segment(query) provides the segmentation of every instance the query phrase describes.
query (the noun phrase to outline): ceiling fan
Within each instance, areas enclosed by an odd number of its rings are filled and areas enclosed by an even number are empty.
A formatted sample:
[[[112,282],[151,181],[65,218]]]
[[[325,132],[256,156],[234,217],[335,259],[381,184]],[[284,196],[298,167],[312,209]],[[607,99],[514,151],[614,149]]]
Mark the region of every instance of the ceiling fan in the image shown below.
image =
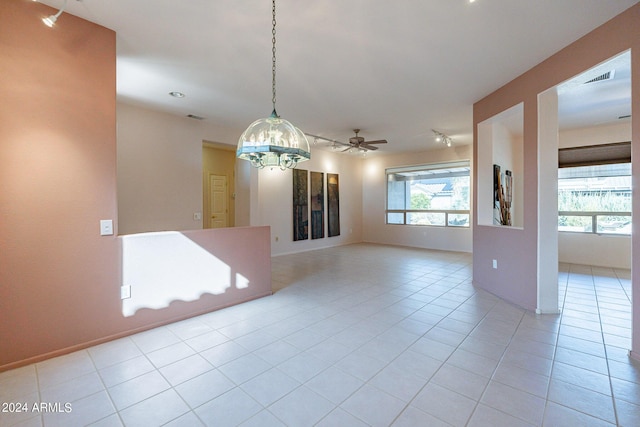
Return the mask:
[[[342,151],[347,151],[353,148],[357,149],[370,150],[376,150],[379,148],[372,145],[375,144],[385,144],[388,142],[385,140],[381,140],[367,141],[362,137],[358,136],[360,129],[354,129],[355,137],[351,137],[349,140],[349,147]]]
[[[326,141],[332,143],[333,150],[342,147],[347,147],[341,151],[344,152],[356,149],[357,150],[362,149],[363,151],[374,150],[379,149],[372,144],[384,144],[388,142],[386,140],[382,140],[366,141],[363,137],[357,136],[361,129],[354,129],[355,137],[351,137],[348,144],[343,142],[312,134],[305,132],[305,135],[314,138],[315,141],[320,140]]]

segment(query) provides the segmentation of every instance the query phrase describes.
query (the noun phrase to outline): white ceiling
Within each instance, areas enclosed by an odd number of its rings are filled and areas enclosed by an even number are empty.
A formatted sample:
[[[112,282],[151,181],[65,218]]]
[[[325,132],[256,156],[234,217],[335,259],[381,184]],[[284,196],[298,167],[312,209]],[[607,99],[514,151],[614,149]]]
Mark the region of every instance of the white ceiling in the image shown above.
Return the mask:
[[[432,137],[431,128],[451,136],[454,145],[472,143],[472,104],[634,4],[639,0],[478,0],[471,4],[468,0],[335,0],[313,1],[277,0],[277,112],[306,132],[347,142],[357,127],[365,139],[388,139],[377,153],[425,150],[442,147]],[[68,0],[67,12],[117,31],[117,88],[118,100],[182,116],[190,114],[204,117],[207,122],[232,129],[239,136],[252,121],[271,114],[271,3],[267,0]],[[64,0],[42,0],[45,4],[59,9]],[[168,96],[168,91],[182,91],[187,97],[179,99]],[[584,93],[578,96],[578,105],[584,105]],[[64,13],[56,25],[64,26]],[[218,141],[235,144],[236,140]]]

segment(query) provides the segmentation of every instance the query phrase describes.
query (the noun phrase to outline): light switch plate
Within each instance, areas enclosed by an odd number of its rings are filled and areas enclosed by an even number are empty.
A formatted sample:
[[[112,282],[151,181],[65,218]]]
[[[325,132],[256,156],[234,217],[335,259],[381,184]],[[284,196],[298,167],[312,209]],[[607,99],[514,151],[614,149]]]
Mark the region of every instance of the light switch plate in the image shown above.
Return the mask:
[[[103,236],[113,235],[114,234],[113,229],[113,221],[111,220],[100,220],[100,235]]]

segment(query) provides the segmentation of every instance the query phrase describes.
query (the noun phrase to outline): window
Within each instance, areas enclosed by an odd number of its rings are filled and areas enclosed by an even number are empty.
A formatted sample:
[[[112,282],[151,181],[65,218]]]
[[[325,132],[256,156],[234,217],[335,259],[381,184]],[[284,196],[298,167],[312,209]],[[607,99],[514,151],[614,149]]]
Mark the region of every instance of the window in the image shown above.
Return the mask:
[[[631,163],[608,164],[560,168],[558,175],[558,230],[603,234],[631,234],[632,187],[631,182]]]
[[[408,167],[387,169],[386,173],[387,181],[387,199],[386,224],[423,225],[454,227],[469,227],[470,193],[470,172],[469,161],[446,163]]]

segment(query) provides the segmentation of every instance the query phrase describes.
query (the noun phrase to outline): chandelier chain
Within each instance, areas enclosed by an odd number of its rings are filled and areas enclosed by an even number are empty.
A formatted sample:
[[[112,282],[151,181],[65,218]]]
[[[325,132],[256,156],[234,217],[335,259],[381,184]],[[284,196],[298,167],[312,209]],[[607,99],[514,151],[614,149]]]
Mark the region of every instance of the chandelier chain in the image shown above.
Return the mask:
[[[272,96],[273,112],[277,117],[276,110],[276,11],[275,0],[272,0]]]
[[[240,136],[236,153],[237,158],[250,161],[251,166],[258,168],[271,167],[279,167],[283,170],[294,168],[299,163],[310,159],[311,155],[308,141],[304,133],[288,121],[280,118],[277,114],[276,107],[276,0],[272,0],[272,101],[273,107],[272,114],[268,117],[254,121]]]

